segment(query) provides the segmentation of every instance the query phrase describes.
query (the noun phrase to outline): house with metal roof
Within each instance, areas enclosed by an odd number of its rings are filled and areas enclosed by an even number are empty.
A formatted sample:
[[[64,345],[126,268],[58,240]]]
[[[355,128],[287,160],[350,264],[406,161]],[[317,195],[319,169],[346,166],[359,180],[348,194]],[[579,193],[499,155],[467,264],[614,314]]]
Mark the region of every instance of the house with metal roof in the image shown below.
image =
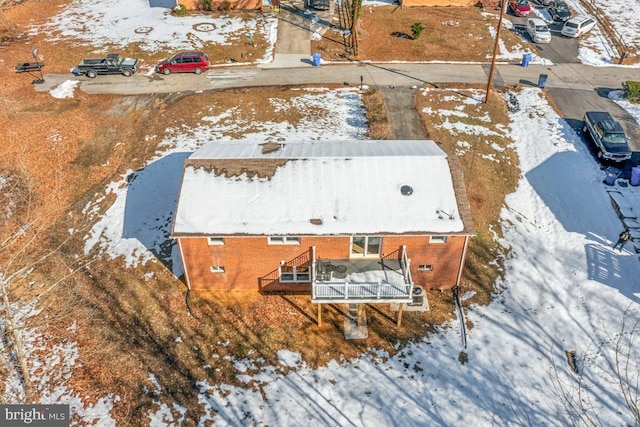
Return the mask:
[[[187,285],[192,290],[250,291],[309,294],[313,303],[347,303],[354,304],[393,303],[402,306],[413,302],[417,286],[429,289],[450,289],[459,284],[469,239],[474,233],[462,175],[456,160],[443,151],[435,142],[427,140],[350,140],[273,143],[228,141],[207,143],[186,160],[171,234],[178,242]]]

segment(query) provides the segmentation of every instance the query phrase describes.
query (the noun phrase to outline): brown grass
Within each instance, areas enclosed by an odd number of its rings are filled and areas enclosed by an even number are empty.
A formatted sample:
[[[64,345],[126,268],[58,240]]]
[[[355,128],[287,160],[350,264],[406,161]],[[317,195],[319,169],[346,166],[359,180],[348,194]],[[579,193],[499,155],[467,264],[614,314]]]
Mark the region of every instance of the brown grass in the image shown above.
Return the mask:
[[[470,61],[487,62],[493,51],[494,39],[489,31],[489,26],[497,26],[497,15],[491,13],[483,15],[478,7],[421,7],[401,8],[397,6],[371,7],[363,7],[360,29],[358,33],[358,55],[349,59],[385,61]],[[344,59],[348,56],[345,48],[343,36],[337,28],[326,31],[321,40],[312,41],[312,52],[323,52],[323,57],[334,61]],[[520,37],[508,31],[503,31],[501,37],[507,48],[524,44]],[[412,39],[411,26],[417,22],[422,23],[425,28],[417,40]]]
[[[393,355],[403,344],[426,337],[434,326],[455,318],[451,293],[428,292],[431,310],[425,313],[405,312],[402,327],[397,327],[388,306],[367,306],[369,337],[366,341],[345,341],[343,333],[343,306],[325,305],[322,328],[315,323],[317,310],[307,297],[203,293],[190,296],[195,319],[187,313],[184,286],[159,261],[135,268],[125,268],[122,260],[99,259],[64,281],[43,302],[52,344],[69,338],[68,325],[77,320],[78,332],[70,338],[78,342],[80,357],[68,384],[90,402],[109,393],[122,397],[112,410],[119,426],[148,424],[147,412],[157,408],[154,400],[178,403],[188,408],[185,425],[196,425],[201,408],[194,392],[195,381],[206,380],[211,384],[229,383],[260,390],[263,384],[256,382],[245,385],[238,381],[232,360],[251,359],[255,365],[248,373],[258,372],[264,366],[277,365],[277,351],[284,348],[301,353],[305,362],[313,367],[383,348]],[[2,67],[0,94],[0,169],[15,177],[15,190],[21,203],[13,217],[5,217],[3,232],[34,218],[42,229],[35,242],[45,252],[62,244],[47,262],[40,264],[24,282],[16,282],[11,296],[33,295],[45,289],[39,285],[61,278],[83,261],[83,236],[91,225],[83,211],[88,202],[129,169],[139,169],[153,156],[168,128],[191,128],[201,123],[204,117],[234,109],[223,136],[233,138],[243,135],[241,123],[288,122],[294,126],[305,120],[314,120],[330,113],[321,109],[276,109],[270,99],[284,103],[301,94],[298,88],[269,87],[193,94],[130,96],[88,95],[76,90],[75,98],[61,100],[33,90],[28,76],[15,74],[9,67]],[[471,187],[469,192],[478,236],[474,239],[462,291],[474,289],[478,294],[467,302],[487,303],[498,269],[493,265],[497,252],[490,230],[497,232],[497,217],[505,194],[512,190],[517,178],[516,159],[505,138],[490,138],[491,142],[505,148],[501,153],[491,148],[487,138],[466,138],[472,148],[460,156]],[[384,45],[406,60],[429,59],[438,49],[432,46],[450,46],[449,38],[440,33],[442,28],[461,30],[460,26],[442,25],[442,20],[462,16],[457,9],[410,9],[379,8],[364,15],[361,55],[393,56],[375,47],[375,25],[380,25],[379,37],[389,39]],[[45,44],[42,38],[21,41],[17,36],[25,22],[42,20],[66,1],[58,0],[50,2],[31,1],[3,12],[1,33],[5,58],[28,58],[35,42],[47,56],[47,72],[65,72],[90,50],[71,43]],[[468,123],[489,127],[509,123],[502,100],[495,95],[490,104],[472,106],[459,102],[472,92],[456,88],[431,90],[416,98],[416,108],[449,109],[464,104]],[[389,126],[380,93],[371,89],[363,94],[371,138],[388,138]],[[438,127],[444,116],[423,114],[424,125],[431,137],[456,152],[460,138]],[[390,31],[410,31],[410,24],[423,18],[428,30],[418,42],[431,49],[426,53],[405,41],[387,37]],[[143,392],[143,387],[154,389],[147,376],[152,372],[164,388],[159,399]],[[240,43],[235,52],[221,51],[216,57],[236,57],[248,48]],[[481,15],[470,8],[473,27],[482,33]],[[486,41],[479,39],[467,45],[474,48],[467,58],[483,57],[474,49]],[[43,252],[27,252],[26,264]],[[125,54],[144,54],[131,45]],[[478,120],[488,114],[491,124]],[[146,56],[150,64],[160,57]],[[102,210],[113,200],[106,197]]]
[[[372,139],[389,139],[391,132],[390,126],[386,112],[384,101],[382,95],[378,89],[371,88],[362,93],[362,97],[365,109],[366,110],[365,115],[367,121],[368,129],[367,136]]]
[[[431,138],[443,144],[449,152],[457,154],[465,174],[465,181],[475,227],[477,234],[471,241],[461,292],[471,290],[476,292],[475,296],[465,303],[477,303],[486,304],[490,301],[494,283],[499,274],[499,265],[494,264],[502,250],[494,240],[494,233],[500,235],[499,215],[503,205],[505,195],[514,191],[519,177],[518,159],[515,151],[509,146],[511,142],[501,129],[510,124],[504,101],[496,92],[492,92],[489,103],[468,104],[463,102],[466,97],[483,98],[485,89],[466,84],[464,89],[457,85],[450,88],[429,89],[416,95],[416,107]],[[490,136],[476,135],[450,131],[443,128],[442,124],[447,121],[463,123],[470,126],[479,126],[490,130],[498,134]],[[437,110],[453,111],[466,114],[466,117],[448,117]],[[433,111],[433,114],[424,114],[425,109]]]

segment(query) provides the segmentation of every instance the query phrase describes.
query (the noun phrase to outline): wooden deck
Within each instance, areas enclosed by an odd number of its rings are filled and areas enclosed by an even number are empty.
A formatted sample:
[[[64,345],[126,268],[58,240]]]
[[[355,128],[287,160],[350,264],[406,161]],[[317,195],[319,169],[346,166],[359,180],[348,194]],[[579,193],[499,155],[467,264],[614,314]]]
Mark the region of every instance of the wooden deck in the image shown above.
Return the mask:
[[[337,302],[378,303],[386,302],[407,303],[412,302],[412,292],[413,284],[407,281],[400,260],[379,259],[365,260],[323,260],[318,262],[316,266],[315,278],[311,287],[312,295],[311,299],[313,303],[333,303]]]

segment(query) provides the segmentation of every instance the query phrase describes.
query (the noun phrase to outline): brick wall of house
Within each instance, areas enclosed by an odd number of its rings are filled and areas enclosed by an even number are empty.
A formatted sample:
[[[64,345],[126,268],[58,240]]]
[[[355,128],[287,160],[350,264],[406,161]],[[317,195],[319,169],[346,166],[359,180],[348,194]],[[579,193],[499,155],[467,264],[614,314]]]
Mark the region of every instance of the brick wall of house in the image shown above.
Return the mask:
[[[179,240],[191,290],[250,290],[257,291],[271,281],[277,280],[277,271],[282,261],[294,265],[303,265],[311,260],[311,248],[315,245],[317,258],[330,259],[350,259],[350,237],[302,237],[299,245],[269,245],[266,237],[227,237],[223,245],[209,245],[206,237],[179,238]],[[383,236],[382,256],[393,256],[405,244],[407,248],[407,254],[411,261],[411,273],[415,284],[430,289],[449,289],[455,285],[464,244],[464,236],[450,236],[445,243],[429,243],[429,236]],[[211,266],[224,266],[224,272],[211,272]],[[419,271],[419,265],[428,265],[433,267],[432,271]]]
[[[461,258],[464,247],[464,236],[448,236],[445,243],[430,243],[430,236],[395,236],[391,237],[385,236],[383,240],[383,252],[406,245],[408,258],[410,259],[410,271],[415,285],[420,285],[427,289],[451,289],[456,283]],[[420,265],[433,267],[431,271],[419,271]]]

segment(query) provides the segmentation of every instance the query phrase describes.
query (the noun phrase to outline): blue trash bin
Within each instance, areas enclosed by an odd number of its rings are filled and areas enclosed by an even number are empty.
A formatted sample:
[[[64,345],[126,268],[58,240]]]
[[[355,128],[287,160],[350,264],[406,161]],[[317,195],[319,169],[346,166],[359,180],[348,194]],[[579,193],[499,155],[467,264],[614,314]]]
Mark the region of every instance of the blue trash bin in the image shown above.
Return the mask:
[[[531,62],[532,56],[530,53],[527,53],[523,54],[522,62],[522,66],[524,67],[528,67],[529,63]]]
[[[546,74],[540,74],[538,82],[538,86],[539,88],[543,88],[547,85],[546,84],[548,78],[548,75]]]
[[[621,170],[613,166],[610,166],[605,169],[605,176],[604,183],[607,185],[613,186],[618,178],[619,178],[622,172]]]
[[[313,61],[313,65],[316,66],[320,66],[321,64],[321,54],[319,53],[313,53],[312,55]]]
[[[636,167],[633,167],[631,171],[631,175],[630,184],[633,186],[640,186],[640,166]]]

